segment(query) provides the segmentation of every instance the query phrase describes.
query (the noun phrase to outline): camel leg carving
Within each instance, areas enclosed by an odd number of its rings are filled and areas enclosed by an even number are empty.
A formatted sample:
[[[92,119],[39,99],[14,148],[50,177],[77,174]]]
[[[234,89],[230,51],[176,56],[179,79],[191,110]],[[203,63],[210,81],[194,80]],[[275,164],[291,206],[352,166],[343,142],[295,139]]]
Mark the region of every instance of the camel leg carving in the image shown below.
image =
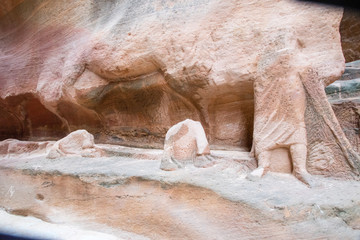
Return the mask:
[[[360,172],[360,158],[358,153],[354,150],[349,141],[346,137],[334,113],[330,104],[327,100],[326,94],[322,83],[319,79],[318,75],[312,68],[308,68],[300,77],[305,89],[307,96],[308,102],[308,106],[310,104],[316,113],[320,117],[324,124],[326,128],[328,128],[334,140],[333,139],[334,144],[338,146],[341,151],[342,155],[342,159],[349,168],[354,176],[358,176]]]

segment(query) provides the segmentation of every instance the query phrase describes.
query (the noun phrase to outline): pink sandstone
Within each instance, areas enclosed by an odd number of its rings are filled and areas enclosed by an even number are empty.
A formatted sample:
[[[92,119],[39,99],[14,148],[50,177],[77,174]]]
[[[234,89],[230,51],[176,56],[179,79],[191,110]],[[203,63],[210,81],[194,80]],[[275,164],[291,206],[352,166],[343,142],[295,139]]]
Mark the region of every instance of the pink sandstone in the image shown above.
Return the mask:
[[[212,163],[212,159],[210,155],[210,148],[206,137],[205,132],[200,122],[195,121],[187,119],[170,128],[167,133],[165,139],[163,156],[160,168],[164,170],[174,170],[178,168],[181,168],[188,164],[193,164],[196,166],[201,167],[210,166]]]
[[[312,174],[357,179],[359,174],[359,157],[345,136],[326,98],[324,87],[340,77],[344,69],[344,59],[339,31],[343,9],[288,0],[275,1],[217,1],[213,0],[164,2],[156,0],[147,2],[50,1],[20,1],[5,8],[0,20],[0,73],[0,134],[3,138],[38,139],[57,139],[77,129],[85,129],[95,136],[96,141],[143,147],[161,147],[167,130],[174,124],[187,118],[201,122],[209,139],[209,143],[216,148],[228,149],[238,147],[252,152],[266,172],[280,159],[287,159],[283,169],[293,169],[299,176],[298,164]],[[331,149],[331,158],[320,149]],[[322,160],[330,164],[325,168],[319,167]]]
[[[100,157],[104,155],[103,151],[94,145],[94,136],[85,130],[78,130],[71,133],[67,136],[61,139],[54,144],[49,150],[47,154],[47,158],[52,159],[67,156],[76,155],[90,157]]]

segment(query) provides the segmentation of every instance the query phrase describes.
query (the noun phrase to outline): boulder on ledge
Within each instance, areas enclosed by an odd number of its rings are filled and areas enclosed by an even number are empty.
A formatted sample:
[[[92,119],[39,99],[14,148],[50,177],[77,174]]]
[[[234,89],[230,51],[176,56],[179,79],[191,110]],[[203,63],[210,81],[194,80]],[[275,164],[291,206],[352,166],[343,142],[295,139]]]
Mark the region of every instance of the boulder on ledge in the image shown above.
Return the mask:
[[[193,164],[197,167],[205,167],[209,166],[213,164],[212,158],[210,155],[210,149],[209,144],[207,140],[205,132],[200,122],[187,119],[171,127],[168,131],[166,135],[164,147],[164,151],[160,167],[163,170],[171,171],[176,169],[181,168],[189,164]]]
[[[100,157],[104,155],[103,151],[95,146],[94,141],[94,136],[85,130],[78,130],[71,133],[65,137],[56,142],[51,148],[48,154],[47,153],[47,158],[53,159],[68,155],[79,155],[83,157]]]

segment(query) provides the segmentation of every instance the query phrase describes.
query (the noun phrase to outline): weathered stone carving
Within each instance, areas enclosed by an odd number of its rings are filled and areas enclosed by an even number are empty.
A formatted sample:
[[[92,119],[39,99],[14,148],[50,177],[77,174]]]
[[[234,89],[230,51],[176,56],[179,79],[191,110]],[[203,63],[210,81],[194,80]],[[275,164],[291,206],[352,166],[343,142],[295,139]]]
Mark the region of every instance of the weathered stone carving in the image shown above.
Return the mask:
[[[160,168],[164,170],[175,170],[183,167],[188,164],[193,164],[198,167],[205,167],[213,164],[212,159],[210,155],[210,149],[209,144],[206,137],[205,132],[200,122],[187,119],[178,123],[169,129],[167,133],[165,138],[163,158],[162,159]]]
[[[98,148],[94,145],[94,139],[93,135],[89,133],[85,130],[78,130],[71,133],[65,137],[55,143],[50,149],[46,157],[52,159],[58,158],[63,156],[76,155],[87,157],[99,157],[104,154],[102,150]]]
[[[340,77],[344,69],[344,57],[342,52],[339,31],[342,9],[287,0],[275,1],[220,1],[206,0],[187,2],[180,1],[170,4],[159,1],[112,1],[106,4],[89,0],[80,2],[47,1],[24,1],[6,11],[0,19],[1,38],[0,91],[0,133],[3,139],[10,137],[25,139],[37,139],[63,136],[77,129],[85,129],[94,134],[99,141],[146,147],[161,147],[167,129],[183,119],[189,118],[201,122],[209,138],[210,144],[226,149],[236,146],[246,150],[252,148],[261,165],[270,165],[270,170],[275,169],[273,162],[279,159],[288,159],[287,164],[299,175],[303,175],[306,157],[306,168],[309,173],[357,179],[359,159],[343,133],[327,99],[323,88]],[[328,148],[334,152],[334,161],[316,151]],[[329,161],[328,168],[319,171],[317,161]]]
[[[359,181],[343,181],[336,178],[359,180],[360,160],[355,150],[359,151],[359,98],[354,89],[358,87],[359,67],[355,62],[344,73],[353,79],[345,84],[337,82],[329,104],[324,88],[342,75],[345,61],[358,59],[360,54],[358,17],[338,8],[292,0],[228,0],[224,1],[214,0],[2,0],[0,4],[0,141],[0,160],[0,233],[9,228],[25,234],[20,225],[27,225],[30,234],[40,228],[50,233],[52,238],[61,238],[52,227],[59,227],[69,237],[74,232],[64,224],[88,229],[97,225],[97,230],[116,235],[108,236],[91,231],[89,237],[100,239],[250,239],[261,239],[360,239]],[[289,174],[269,174],[260,181],[248,181],[245,177],[258,179],[268,172],[292,173],[304,183],[314,187],[310,189]],[[160,171],[182,168],[189,164],[204,168],[189,167],[175,172]],[[121,144],[93,144],[97,142]],[[74,233],[82,239],[85,235]]]

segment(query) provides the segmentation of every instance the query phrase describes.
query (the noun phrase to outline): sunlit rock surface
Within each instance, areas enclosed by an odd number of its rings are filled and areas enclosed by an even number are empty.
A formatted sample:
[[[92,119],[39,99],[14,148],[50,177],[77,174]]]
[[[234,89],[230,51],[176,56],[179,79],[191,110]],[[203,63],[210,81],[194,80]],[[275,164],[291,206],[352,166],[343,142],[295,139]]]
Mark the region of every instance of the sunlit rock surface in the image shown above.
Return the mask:
[[[0,22],[0,53],[1,57],[0,94],[0,135],[4,138],[17,138],[25,140],[53,140],[58,139],[77,129],[84,129],[93,134],[97,142],[133,146],[161,148],[167,131],[171,126],[187,118],[201,122],[214,149],[251,149],[257,159],[266,154],[270,162],[276,161],[277,156],[287,160],[289,169],[294,157],[289,152],[292,145],[301,146],[295,155],[302,159],[307,158],[310,173],[342,177],[356,177],[359,168],[358,159],[340,127],[330,106],[327,102],[324,87],[340,77],[344,69],[344,61],[339,30],[343,9],[290,0],[245,2],[239,1],[220,2],[211,0],[162,2],[158,1],[92,1],[72,2],[43,0],[15,2],[4,7]],[[330,158],[320,153],[322,148],[331,148],[336,158],[325,172],[317,167],[321,158]],[[323,137],[317,131],[326,133]]]
[[[104,154],[102,150],[95,146],[94,140],[94,136],[85,130],[78,130],[71,133],[65,137],[54,143],[54,144],[49,150],[47,154],[47,158],[52,159],[67,156],[75,155],[79,156],[96,157],[100,157]]]
[[[169,129],[166,135],[164,145],[164,153],[162,159],[160,168],[164,170],[174,170],[185,167],[187,165],[191,164],[198,167],[204,167],[212,165],[212,158],[210,155],[210,147],[204,130],[200,122],[195,121],[188,119],[176,124]]]
[[[82,1],[20,0],[0,2],[0,137],[3,141],[0,145],[0,207],[6,212],[0,212],[0,228],[11,232],[6,222],[19,220],[26,231],[27,224],[35,224],[40,232],[46,228],[66,229],[80,235],[99,234],[97,238],[160,239],[359,239],[359,174],[358,137],[353,116],[358,116],[353,105],[330,105],[324,87],[339,79],[344,70],[345,59],[356,58],[357,50],[353,46],[353,37],[342,9],[291,0],[269,1],[161,0],[121,1]],[[214,161],[208,168],[196,168],[192,165],[170,172],[160,170],[165,134],[173,125],[186,119],[198,120],[204,128]],[[301,163],[314,178],[310,188],[291,175],[299,176],[294,166]],[[245,177],[259,166],[265,166],[270,172],[259,179],[250,181]],[[82,141],[66,140],[69,133],[84,128]],[[56,154],[54,158],[47,158],[49,151],[54,150]],[[87,154],[90,148],[102,154]],[[357,27],[353,20],[349,25]]]
[[[42,232],[49,237],[49,228],[60,231],[68,226],[82,230],[85,236],[90,231],[113,235],[120,239],[137,239],[141,236],[150,239],[301,239],[317,238],[322,239],[358,239],[360,235],[360,196],[358,192],[360,185],[359,181],[337,180],[321,177],[316,178],[317,185],[310,188],[289,174],[269,173],[257,182],[249,181],[244,177],[253,168],[245,168],[252,162],[247,153],[215,150],[211,154],[217,158],[217,164],[207,168],[197,168],[191,165],[176,171],[163,171],[159,169],[162,154],[150,149],[144,149],[141,158],[123,156],[98,158],[70,157],[49,161],[45,156],[28,159],[7,158],[0,161],[0,206],[10,214],[20,216],[16,223],[24,223],[18,228],[25,232],[27,224],[32,224],[34,232]],[[7,223],[15,220],[0,212],[0,230],[12,228]],[[41,221],[52,225],[42,230]],[[157,155],[157,159],[145,157],[146,153],[153,156]],[[66,236],[64,231],[59,237]],[[126,237],[126,232],[133,234]],[[128,152],[122,148],[123,153]]]

